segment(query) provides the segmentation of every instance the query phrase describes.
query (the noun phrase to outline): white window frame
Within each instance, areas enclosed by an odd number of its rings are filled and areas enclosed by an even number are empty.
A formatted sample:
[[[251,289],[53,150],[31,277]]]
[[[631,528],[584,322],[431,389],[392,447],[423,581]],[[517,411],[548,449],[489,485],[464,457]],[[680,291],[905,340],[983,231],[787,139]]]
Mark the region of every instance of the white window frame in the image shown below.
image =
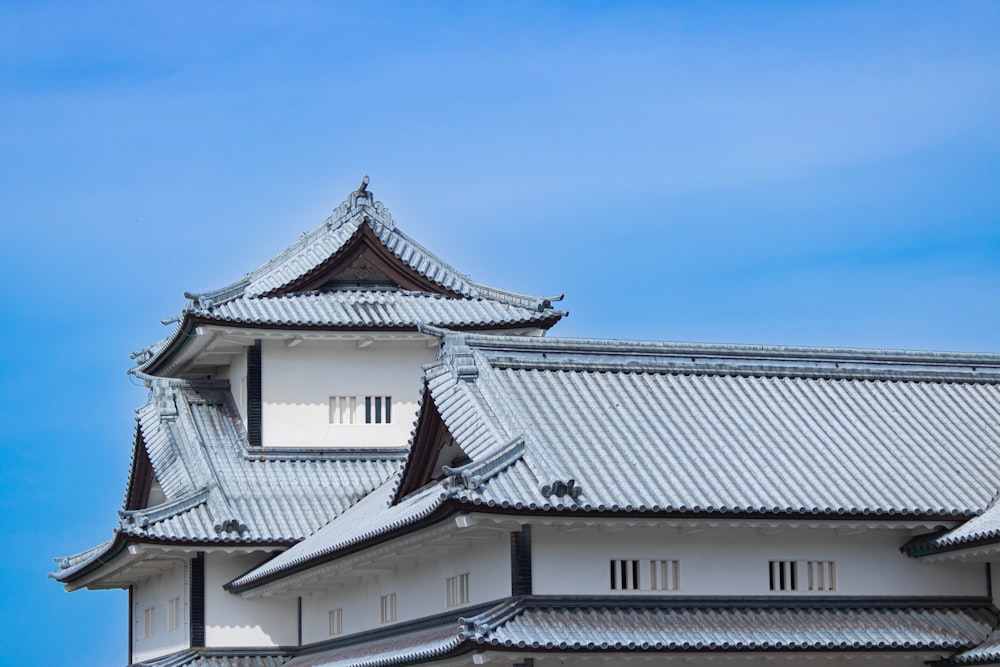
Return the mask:
[[[769,591],[774,592],[800,592],[823,593],[835,592],[837,588],[836,562],[832,560],[771,560],[768,565],[769,579]]]
[[[397,600],[395,591],[381,596],[380,601],[380,623],[384,624],[394,622],[396,621],[396,604]]]
[[[391,406],[392,402],[391,396],[373,396],[369,395],[358,401],[360,409],[364,410],[364,423],[367,425],[376,425],[391,424],[392,410]]]
[[[167,631],[175,631],[179,629],[180,625],[180,597],[174,597],[167,602]]]
[[[680,575],[680,561],[676,559],[610,559],[610,590],[617,593],[625,593],[641,591],[674,592],[681,590]]]
[[[329,423],[332,425],[353,425],[358,423],[358,396],[329,396]]]
[[[470,600],[469,593],[469,573],[465,572],[457,575],[451,576],[446,578],[445,587],[445,600],[446,608],[453,608],[468,604]]]
[[[143,640],[152,639],[155,635],[155,607],[148,607],[144,609],[143,620]]]
[[[333,609],[328,610],[329,637],[338,636],[343,634],[343,607]]]

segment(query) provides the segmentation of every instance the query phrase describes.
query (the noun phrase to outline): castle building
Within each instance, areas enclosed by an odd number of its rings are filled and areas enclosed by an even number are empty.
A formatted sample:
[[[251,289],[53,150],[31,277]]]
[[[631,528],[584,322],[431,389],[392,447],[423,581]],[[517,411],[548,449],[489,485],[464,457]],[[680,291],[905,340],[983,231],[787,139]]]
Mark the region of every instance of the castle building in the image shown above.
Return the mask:
[[[154,667],[308,667],[413,665],[577,665],[752,663],[804,664],[813,662],[960,665],[1000,663],[994,560],[1000,559],[1000,355],[663,343],[553,338],[545,335],[566,313],[552,306],[559,298],[519,294],[476,283],[402,233],[364,182],[323,224],[234,284],[189,298],[171,336],[136,354],[133,373],[149,387],[149,401],[140,408],[124,505],[109,541],[58,561],[52,577],[70,590],[118,588],[129,593],[129,663]]]

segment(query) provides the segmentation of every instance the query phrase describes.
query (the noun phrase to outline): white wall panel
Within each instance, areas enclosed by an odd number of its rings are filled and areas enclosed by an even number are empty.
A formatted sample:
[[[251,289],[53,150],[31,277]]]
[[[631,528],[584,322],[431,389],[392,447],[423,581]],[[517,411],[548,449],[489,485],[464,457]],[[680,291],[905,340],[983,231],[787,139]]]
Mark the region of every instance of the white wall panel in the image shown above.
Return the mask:
[[[533,527],[533,591],[538,594],[610,594],[610,559],[679,559],[682,584],[676,595],[769,595],[769,560],[835,560],[838,590],[824,595],[897,596],[962,596],[986,594],[986,572],[982,563],[926,563],[903,555],[898,548],[912,536],[907,530],[872,530],[850,535],[839,535],[830,528],[794,528],[770,535],[748,528],[714,529],[685,534],[674,528],[631,528],[604,534],[596,528],[567,532],[552,526]]]
[[[291,349],[279,341],[263,341],[262,348],[263,443],[267,446],[323,447],[354,447],[403,446],[407,444],[415,418],[421,385],[420,366],[434,360],[436,352],[421,341],[378,340],[366,348],[359,348],[353,341],[305,341]],[[392,424],[330,424],[329,399],[334,396],[392,396]],[[360,422],[364,421],[363,406],[359,406]]]
[[[297,604],[295,599],[283,598],[269,598],[245,599],[226,592],[221,586],[267,559],[267,554],[240,554],[208,553],[205,559],[205,633],[206,645],[210,647],[267,646],[288,646],[297,644]]]
[[[132,615],[133,661],[139,662],[189,647],[188,567],[190,562],[178,560],[173,568],[134,586],[132,600]],[[168,631],[168,601],[179,597],[179,608],[178,628]],[[152,637],[144,639],[145,609],[153,608],[153,629]]]
[[[329,639],[328,611],[335,608],[343,608],[343,631],[347,634],[380,627],[380,596],[393,592],[397,594],[397,623],[447,611],[445,601],[447,577],[469,572],[469,605],[496,600],[510,595],[510,545],[508,533],[497,532],[495,539],[467,544],[459,543],[446,554],[422,559],[417,563],[401,567],[398,571],[351,581],[335,592],[313,594],[303,598],[303,644]]]

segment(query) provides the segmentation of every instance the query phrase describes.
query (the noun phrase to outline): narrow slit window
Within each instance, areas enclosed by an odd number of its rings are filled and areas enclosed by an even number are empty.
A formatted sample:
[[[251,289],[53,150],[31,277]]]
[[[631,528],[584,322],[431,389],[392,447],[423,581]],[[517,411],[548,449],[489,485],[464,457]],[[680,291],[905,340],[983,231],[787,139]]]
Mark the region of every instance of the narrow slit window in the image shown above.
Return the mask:
[[[832,561],[808,561],[808,590],[813,591],[832,591],[836,590],[836,578],[835,563]]]
[[[387,424],[391,423],[391,397],[387,396],[365,396],[365,424]]]
[[[329,400],[329,420],[330,424],[344,425],[356,423],[357,397],[353,396],[332,396]]]
[[[650,585],[648,589],[663,591],[676,591],[680,589],[680,564],[678,560],[649,560]]]
[[[143,639],[149,639],[154,636],[155,628],[155,607],[151,607],[144,610],[143,621]]]
[[[384,624],[385,623],[394,622],[396,619],[396,593],[394,592],[381,596],[380,601],[380,622]]]
[[[343,633],[343,608],[338,608],[329,610],[328,614],[329,632],[329,636],[336,636]]]
[[[769,562],[769,586],[771,591],[796,591],[831,592],[836,590],[836,569],[834,561],[808,561],[782,560]]]
[[[448,608],[455,607],[469,603],[469,572],[446,578],[446,605]]]
[[[180,600],[178,596],[169,600],[167,606],[167,631],[174,631],[178,629],[180,624]]]

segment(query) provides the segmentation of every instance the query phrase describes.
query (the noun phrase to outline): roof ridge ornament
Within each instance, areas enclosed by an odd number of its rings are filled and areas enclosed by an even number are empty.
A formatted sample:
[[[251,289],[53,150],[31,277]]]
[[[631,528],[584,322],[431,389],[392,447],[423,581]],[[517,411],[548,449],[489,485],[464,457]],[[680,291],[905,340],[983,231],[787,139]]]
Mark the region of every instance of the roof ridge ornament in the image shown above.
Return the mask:
[[[368,191],[368,187],[370,180],[366,173],[363,178],[359,187],[349,195],[348,200],[349,204],[349,208],[360,208],[361,206],[374,207],[374,197],[372,192]]]

